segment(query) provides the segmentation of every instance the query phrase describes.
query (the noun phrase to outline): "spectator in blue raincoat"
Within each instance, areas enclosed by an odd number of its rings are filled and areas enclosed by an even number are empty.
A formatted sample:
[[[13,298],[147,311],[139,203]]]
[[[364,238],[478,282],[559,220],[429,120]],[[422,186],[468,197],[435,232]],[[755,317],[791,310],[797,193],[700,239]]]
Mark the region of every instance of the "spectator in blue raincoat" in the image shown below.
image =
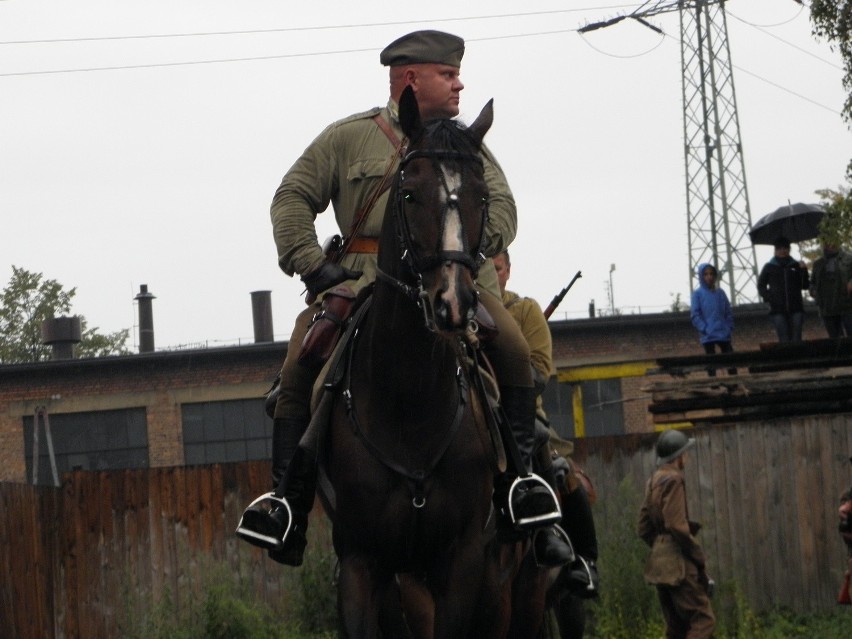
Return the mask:
[[[699,286],[692,292],[690,310],[691,321],[699,333],[702,346],[707,354],[713,354],[717,346],[721,353],[733,352],[731,340],[734,325],[731,305],[725,292],[716,286],[717,272],[714,266],[708,263],[701,263],[696,269]],[[711,368],[707,370],[710,376],[715,376],[715,369]],[[736,374],[736,368],[728,368],[729,374]]]

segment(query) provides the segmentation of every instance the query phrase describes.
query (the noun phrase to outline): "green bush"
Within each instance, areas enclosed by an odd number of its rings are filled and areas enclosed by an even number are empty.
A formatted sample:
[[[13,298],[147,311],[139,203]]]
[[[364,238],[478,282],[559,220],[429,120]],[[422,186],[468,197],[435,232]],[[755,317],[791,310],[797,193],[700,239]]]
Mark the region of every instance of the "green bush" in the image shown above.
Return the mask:
[[[642,576],[644,563],[648,552],[647,546],[636,536],[635,527],[641,496],[629,477],[619,484],[617,495],[609,495],[594,505],[599,545],[599,558],[598,565],[601,581],[601,596],[587,605],[588,619],[586,635],[591,639],[656,639],[662,636],[663,622],[657,601],[655,589],[645,584]]]
[[[319,522],[314,521],[315,525],[309,528],[309,543],[304,562],[298,573],[299,583],[299,594],[296,608],[300,627],[307,633],[325,633],[332,637],[338,626],[337,620],[335,571],[337,563],[336,556],[332,548],[330,526],[325,521]]]

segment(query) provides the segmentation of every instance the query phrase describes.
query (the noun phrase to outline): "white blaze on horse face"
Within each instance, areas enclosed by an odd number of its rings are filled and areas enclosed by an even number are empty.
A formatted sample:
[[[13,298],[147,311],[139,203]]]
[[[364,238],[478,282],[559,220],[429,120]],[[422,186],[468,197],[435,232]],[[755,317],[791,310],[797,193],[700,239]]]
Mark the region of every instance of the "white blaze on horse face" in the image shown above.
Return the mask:
[[[448,201],[448,197],[454,197],[460,189],[462,183],[461,174],[455,171],[450,171],[443,164],[441,168],[447,189],[442,191],[440,198],[442,206],[446,212],[442,242],[442,251],[464,251],[464,245],[462,234],[463,230],[459,213],[457,202]],[[442,269],[445,290],[441,293],[441,297],[450,313],[448,318],[450,325],[459,326],[467,319],[462,316],[459,294],[459,279],[461,275],[461,270],[458,263],[452,261],[443,265]]]

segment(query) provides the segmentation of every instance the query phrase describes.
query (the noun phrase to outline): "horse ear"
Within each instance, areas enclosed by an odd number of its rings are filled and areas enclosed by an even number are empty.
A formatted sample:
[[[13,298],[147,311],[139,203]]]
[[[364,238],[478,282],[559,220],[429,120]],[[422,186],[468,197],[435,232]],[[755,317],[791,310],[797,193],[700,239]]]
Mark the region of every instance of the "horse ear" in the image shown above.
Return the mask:
[[[412,87],[409,84],[402,92],[399,102],[399,116],[401,128],[406,136],[411,140],[415,138],[417,133],[422,127],[418,103]]]
[[[474,122],[468,127],[468,131],[472,134],[480,145],[485,135],[490,128],[493,122],[493,97],[486,104]]]

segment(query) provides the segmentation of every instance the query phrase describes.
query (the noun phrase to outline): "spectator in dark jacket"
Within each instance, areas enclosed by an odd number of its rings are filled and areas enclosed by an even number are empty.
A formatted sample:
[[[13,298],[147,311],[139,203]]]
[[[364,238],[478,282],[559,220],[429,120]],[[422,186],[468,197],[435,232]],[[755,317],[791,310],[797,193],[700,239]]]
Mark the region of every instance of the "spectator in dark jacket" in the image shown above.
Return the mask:
[[[758,279],[758,291],[762,299],[770,305],[770,318],[774,326],[779,342],[801,342],[804,313],[803,310],[802,291],[809,288],[809,277],[805,263],[790,257],[790,241],[784,237],[780,237],[774,242],[775,256],[763,266]]]
[[[814,261],[810,289],[810,294],[816,301],[829,338],[852,337],[852,252],[842,248],[833,242],[822,239],[823,255]]]

